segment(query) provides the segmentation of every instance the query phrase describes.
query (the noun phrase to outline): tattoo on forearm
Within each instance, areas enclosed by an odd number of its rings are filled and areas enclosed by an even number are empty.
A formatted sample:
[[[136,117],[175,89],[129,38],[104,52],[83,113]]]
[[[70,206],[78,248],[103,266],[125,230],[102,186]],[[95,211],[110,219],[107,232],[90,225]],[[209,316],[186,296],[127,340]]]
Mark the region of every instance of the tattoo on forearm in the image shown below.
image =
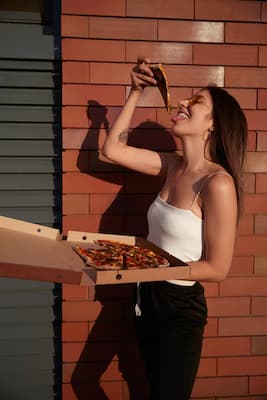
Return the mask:
[[[126,143],[127,143],[129,131],[129,129],[123,129],[125,130],[121,131],[118,137],[119,142]]]

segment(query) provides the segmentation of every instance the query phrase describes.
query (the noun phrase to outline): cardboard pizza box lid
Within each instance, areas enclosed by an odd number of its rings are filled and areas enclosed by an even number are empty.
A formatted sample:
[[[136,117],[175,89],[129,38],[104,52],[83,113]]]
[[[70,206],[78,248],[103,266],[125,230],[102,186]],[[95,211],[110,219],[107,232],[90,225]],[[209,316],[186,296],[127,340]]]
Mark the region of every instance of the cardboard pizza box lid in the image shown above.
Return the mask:
[[[155,246],[143,239],[132,236],[107,234],[87,232],[69,231],[66,241],[62,236],[58,230],[40,225],[35,224],[0,216],[0,239],[1,243],[0,252],[0,276],[5,277],[85,285],[127,283],[141,281],[150,281],[176,279],[185,279],[188,275],[188,266],[179,260],[169,255],[161,249],[157,248],[159,252],[169,258],[171,265],[178,265],[170,267],[148,269],[126,270],[115,270],[100,271],[86,265],[84,261],[75,253],[72,247],[76,245],[95,248],[94,240],[99,239],[103,239],[120,241],[129,244],[137,244],[145,247],[152,246],[155,251]]]

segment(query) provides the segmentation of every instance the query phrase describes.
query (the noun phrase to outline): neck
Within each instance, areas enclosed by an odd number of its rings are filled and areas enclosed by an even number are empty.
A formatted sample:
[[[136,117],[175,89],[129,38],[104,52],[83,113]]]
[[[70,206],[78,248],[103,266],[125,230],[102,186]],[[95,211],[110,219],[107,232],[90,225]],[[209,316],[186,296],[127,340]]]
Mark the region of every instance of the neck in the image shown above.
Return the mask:
[[[211,163],[208,156],[207,145],[202,140],[196,141],[198,140],[192,140],[189,138],[182,138],[183,157],[182,170],[184,174],[196,173],[201,171],[205,169],[207,165]]]

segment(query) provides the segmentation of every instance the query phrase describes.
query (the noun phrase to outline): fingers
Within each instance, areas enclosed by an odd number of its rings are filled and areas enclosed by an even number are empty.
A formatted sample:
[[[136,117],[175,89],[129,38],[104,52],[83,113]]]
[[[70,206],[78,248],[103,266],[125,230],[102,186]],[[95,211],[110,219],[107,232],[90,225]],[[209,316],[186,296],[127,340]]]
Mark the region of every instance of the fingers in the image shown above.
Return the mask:
[[[132,69],[131,75],[133,87],[138,89],[142,89],[146,86],[153,86],[157,85],[157,81],[154,78],[153,72],[152,71],[150,67],[150,59],[142,57],[138,57],[138,62],[136,66]]]

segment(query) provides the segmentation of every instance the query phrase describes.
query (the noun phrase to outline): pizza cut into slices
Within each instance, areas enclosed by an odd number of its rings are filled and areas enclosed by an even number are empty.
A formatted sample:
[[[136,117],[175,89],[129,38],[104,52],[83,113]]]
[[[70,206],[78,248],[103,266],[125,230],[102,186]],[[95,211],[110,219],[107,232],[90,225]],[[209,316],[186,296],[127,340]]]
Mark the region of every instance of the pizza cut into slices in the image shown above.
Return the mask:
[[[169,114],[170,113],[171,113],[172,108],[170,102],[170,96],[168,82],[167,76],[162,64],[153,64],[155,65],[151,65],[151,68],[155,78],[158,84],[158,87],[163,98],[165,106]]]
[[[95,243],[103,247],[103,248],[108,249],[112,252],[116,252],[123,255],[124,268],[128,269],[149,268],[165,267],[169,266],[169,262],[166,258],[159,255],[153,251],[149,249],[143,248],[139,246],[126,244],[118,241],[106,240],[95,240]]]

